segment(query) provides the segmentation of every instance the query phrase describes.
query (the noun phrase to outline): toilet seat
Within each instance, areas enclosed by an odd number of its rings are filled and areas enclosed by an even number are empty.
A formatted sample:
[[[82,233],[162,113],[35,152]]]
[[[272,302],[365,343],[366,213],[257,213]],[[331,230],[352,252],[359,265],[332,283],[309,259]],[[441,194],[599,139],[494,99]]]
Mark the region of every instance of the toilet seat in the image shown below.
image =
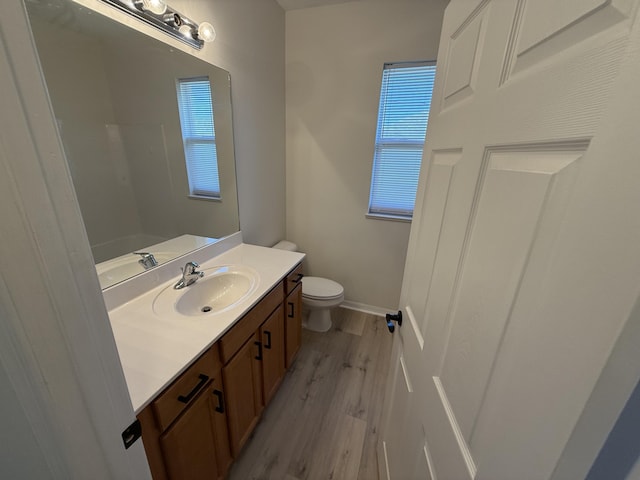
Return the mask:
[[[344,289],[339,283],[325,278],[317,277],[308,277],[304,276],[302,280],[302,297],[315,300],[329,300],[341,297],[344,293]]]

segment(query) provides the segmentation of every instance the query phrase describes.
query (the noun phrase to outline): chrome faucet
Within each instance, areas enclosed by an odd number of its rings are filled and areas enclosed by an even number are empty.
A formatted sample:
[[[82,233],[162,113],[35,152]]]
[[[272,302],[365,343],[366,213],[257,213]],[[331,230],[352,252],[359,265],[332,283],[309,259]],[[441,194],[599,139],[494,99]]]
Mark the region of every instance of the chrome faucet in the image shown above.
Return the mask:
[[[133,254],[142,256],[138,261],[139,264],[143,266],[145,270],[152,268],[158,265],[158,263],[152,253],[148,252],[133,252]]]
[[[193,284],[200,278],[204,276],[204,272],[196,270],[200,266],[194,262],[187,262],[182,271],[183,275],[181,279],[174,285],[174,289],[181,289],[188,286]]]

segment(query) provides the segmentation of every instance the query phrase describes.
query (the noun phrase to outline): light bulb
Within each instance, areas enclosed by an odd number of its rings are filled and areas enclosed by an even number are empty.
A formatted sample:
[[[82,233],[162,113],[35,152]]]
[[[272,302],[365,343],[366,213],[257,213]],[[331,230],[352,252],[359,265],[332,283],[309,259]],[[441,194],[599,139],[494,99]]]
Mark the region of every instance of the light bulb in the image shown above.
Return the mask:
[[[146,10],[158,15],[165,13],[167,9],[167,5],[164,0],[143,0],[143,6],[144,10]]]
[[[184,24],[179,27],[179,32],[184,35],[184,36],[193,38],[193,29],[190,25],[186,24]]]
[[[216,37],[216,32],[214,28],[210,23],[206,22],[201,22],[198,28],[198,37],[205,42],[213,42]]]

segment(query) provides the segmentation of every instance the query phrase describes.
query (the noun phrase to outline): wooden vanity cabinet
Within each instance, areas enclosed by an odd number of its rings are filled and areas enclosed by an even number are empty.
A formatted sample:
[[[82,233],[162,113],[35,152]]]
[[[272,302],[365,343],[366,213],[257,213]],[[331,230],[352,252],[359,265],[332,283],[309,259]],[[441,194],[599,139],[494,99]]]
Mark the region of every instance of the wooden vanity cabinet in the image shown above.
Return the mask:
[[[253,308],[243,317],[219,340],[223,369],[223,377],[227,399],[229,406],[228,415],[231,450],[234,456],[238,454],[256,425],[266,403],[272,396],[284,373],[284,344],[282,324],[283,314],[284,290],[281,283],[275,287]],[[274,372],[281,367],[282,371],[278,375]],[[281,362],[275,357],[282,356]]]
[[[231,463],[231,457],[228,444],[226,422],[219,422],[222,417],[215,414],[225,412],[221,408],[222,396],[214,396],[214,381],[209,381],[203,390],[195,399],[192,405],[160,436],[160,443],[165,461],[166,471],[170,479],[210,480],[216,478],[223,479]]]
[[[239,454],[259,420],[265,406],[275,394],[301,343],[301,272],[299,264],[288,276],[268,293],[188,369],[138,415],[142,428],[144,445],[154,480],[211,479],[224,479],[234,457]]]
[[[224,390],[222,385],[221,364],[216,344],[205,353],[137,416],[142,428],[143,442],[154,480],[207,479],[224,479],[232,460],[229,443]]]
[[[302,281],[301,265],[298,265],[287,277],[284,285],[286,297],[284,305],[285,307],[285,369],[290,368],[301,345],[302,337]]]

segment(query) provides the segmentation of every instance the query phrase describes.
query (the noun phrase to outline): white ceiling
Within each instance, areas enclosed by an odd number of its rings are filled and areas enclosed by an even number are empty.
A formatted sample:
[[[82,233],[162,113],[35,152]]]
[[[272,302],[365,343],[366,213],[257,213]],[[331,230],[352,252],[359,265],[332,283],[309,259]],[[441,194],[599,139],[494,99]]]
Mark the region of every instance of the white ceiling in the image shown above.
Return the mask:
[[[347,3],[355,1],[361,2],[365,1],[388,2],[392,3],[398,0],[276,0],[278,3],[285,11],[290,10],[321,6],[334,4]],[[430,1],[435,3],[446,2],[450,0],[417,0],[420,1]]]
[[[276,0],[284,10],[289,10],[306,8],[326,5],[342,3],[346,3],[353,0]]]

